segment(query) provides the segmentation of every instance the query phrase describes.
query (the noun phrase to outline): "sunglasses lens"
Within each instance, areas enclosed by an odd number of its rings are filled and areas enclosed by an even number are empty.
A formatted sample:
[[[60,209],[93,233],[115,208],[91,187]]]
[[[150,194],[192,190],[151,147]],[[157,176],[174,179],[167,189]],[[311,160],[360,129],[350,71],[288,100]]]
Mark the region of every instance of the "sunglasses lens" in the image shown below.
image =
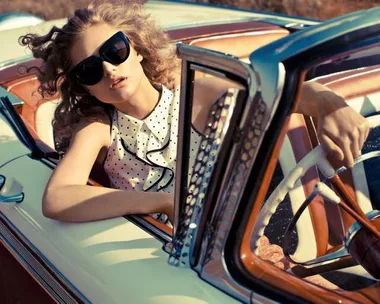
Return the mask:
[[[76,76],[79,81],[83,84],[88,85],[94,85],[100,81],[102,79],[103,75],[103,71],[102,62],[100,58],[94,57],[90,57],[79,65],[76,69]]]
[[[113,64],[120,64],[126,60],[128,58],[130,50],[128,41],[127,40],[124,36],[117,35],[110,39],[102,48],[102,55],[104,56],[105,60]]]
[[[103,77],[103,60],[115,65],[123,63],[129,57],[130,51],[129,41],[122,32],[118,32],[109,39],[104,44],[99,51],[100,57],[94,56],[89,57],[80,63],[74,69],[77,80],[81,83],[85,85],[94,85],[101,81]]]

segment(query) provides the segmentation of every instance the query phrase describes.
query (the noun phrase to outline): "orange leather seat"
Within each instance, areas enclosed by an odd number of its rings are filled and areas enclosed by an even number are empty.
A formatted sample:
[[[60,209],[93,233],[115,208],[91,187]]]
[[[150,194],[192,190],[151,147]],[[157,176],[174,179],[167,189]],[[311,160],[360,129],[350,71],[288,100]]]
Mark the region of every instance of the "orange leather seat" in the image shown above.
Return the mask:
[[[7,90],[16,96],[24,102],[22,108],[21,115],[30,132],[52,149],[55,149],[53,134],[52,121],[55,108],[59,102],[58,96],[47,98],[43,98],[38,91],[39,83],[35,75],[32,74],[9,82],[3,85]]]

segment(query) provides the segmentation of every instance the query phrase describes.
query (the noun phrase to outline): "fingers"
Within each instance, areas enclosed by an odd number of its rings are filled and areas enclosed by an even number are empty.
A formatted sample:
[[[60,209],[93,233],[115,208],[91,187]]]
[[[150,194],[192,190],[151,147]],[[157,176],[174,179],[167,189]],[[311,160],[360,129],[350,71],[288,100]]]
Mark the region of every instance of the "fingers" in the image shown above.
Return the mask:
[[[368,121],[364,118],[355,113],[356,117],[354,116],[355,120],[348,124],[337,123],[338,117],[335,118],[335,123],[328,122],[321,131],[320,135],[322,134],[322,141],[326,147],[326,152],[337,160],[343,160],[346,167],[351,168],[353,167],[355,158],[360,157],[362,148],[366,140],[370,130]]]
[[[352,145],[347,141],[345,141],[342,147],[342,149],[344,156],[344,163],[347,168],[352,168],[354,164],[354,158],[358,157],[360,152],[358,149],[358,145],[357,141],[353,142],[352,141]],[[353,144],[356,148],[354,149],[350,148]]]
[[[355,160],[357,158],[361,155],[361,151],[370,131],[369,125],[366,119],[361,117],[360,121],[356,127],[352,130],[350,138],[351,142],[351,151]],[[347,159],[347,166],[349,163],[349,159]],[[352,165],[353,167],[353,162]]]
[[[339,147],[338,145],[333,142],[331,138],[326,135],[322,135],[320,139],[321,144],[323,145],[325,150],[327,154],[332,156],[335,160],[339,161],[343,161],[344,160],[344,156],[343,152]]]
[[[360,131],[356,130],[353,130],[353,132],[351,135],[351,139],[347,139],[344,143],[343,145],[344,147],[344,154],[350,152],[349,154],[353,153],[352,154],[352,157],[355,159],[359,157],[361,154],[361,148],[363,143],[361,143],[361,138]],[[350,151],[346,152],[348,147]]]
[[[353,152],[354,148],[352,148],[351,141],[348,139],[335,138],[336,142],[333,141],[330,136],[324,135],[321,138],[321,142],[324,146],[325,152],[336,160],[336,161],[341,162],[343,161],[344,165],[349,168],[352,168],[354,164],[354,156]],[[356,144],[356,148],[355,148],[357,151],[358,144]]]
[[[363,124],[359,127],[360,132],[360,136],[359,140],[360,150],[361,150],[369,134],[370,129],[368,121],[364,119],[364,120]]]

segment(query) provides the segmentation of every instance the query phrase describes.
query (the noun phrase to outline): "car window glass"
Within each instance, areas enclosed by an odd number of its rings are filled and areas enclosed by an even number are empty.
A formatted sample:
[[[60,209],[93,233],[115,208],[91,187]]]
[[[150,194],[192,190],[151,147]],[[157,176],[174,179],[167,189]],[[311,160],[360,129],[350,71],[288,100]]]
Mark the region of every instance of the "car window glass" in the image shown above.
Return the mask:
[[[212,212],[220,190],[219,186],[224,177],[232,142],[232,132],[237,125],[236,114],[235,110],[239,108],[239,103],[243,102],[245,94],[245,88],[235,81],[230,80],[224,76],[203,69],[198,70],[194,66],[194,80],[188,93],[190,97],[189,102],[186,106],[191,107],[192,117],[191,136],[188,157],[188,171],[187,188],[181,187],[183,201],[179,205],[179,225],[176,231],[176,239],[173,245],[181,248],[176,248],[177,260],[181,263],[188,264],[189,252],[190,248],[197,250],[201,238],[196,237],[197,231],[202,231],[206,216]],[[189,134],[185,131],[183,135],[183,155],[186,155],[186,138]],[[185,157],[181,165],[186,168]],[[177,175],[177,179],[182,177]]]
[[[243,94],[244,88],[236,82],[200,71],[195,71],[194,83],[191,94],[192,96],[192,123],[190,145],[189,174],[194,176],[189,181],[190,185],[189,194],[196,188],[201,186],[207,192],[207,182],[202,184],[199,179],[199,174],[208,180],[211,176],[212,171],[217,158],[224,140],[227,132],[229,128],[235,127],[229,124],[236,102],[238,94]]]

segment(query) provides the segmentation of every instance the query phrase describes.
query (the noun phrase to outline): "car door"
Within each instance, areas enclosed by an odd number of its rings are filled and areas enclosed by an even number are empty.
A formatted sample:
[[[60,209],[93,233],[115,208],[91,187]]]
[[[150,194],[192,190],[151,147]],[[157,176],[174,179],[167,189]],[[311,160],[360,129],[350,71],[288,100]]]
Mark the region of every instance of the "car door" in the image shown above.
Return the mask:
[[[8,95],[4,93],[1,100],[1,131],[5,140],[1,144],[2,165],[0,167],[0,238],[5,247],[50,296],[53,300],[62,303],[122,303],[126,301],[133,303],[191,303],[202,301],[209,303],[230,303],[234,301],[231,297],[199,279],[196,274],[188,269],[177,269],[168,265],[168,254],[163,248],[164,243],[160,240],[148,229],[124,217],[86,223],[65,223],[46,218],[42,213],[41,203],[45,186],[55,166],[55,161],[51,159],[38,148],[15,111]]]
[[[347,273],[349,283],[353,282],[350,278],[361,276],[371,280],[353,290],[343,288],[337,292],[315,280],[310,282],[273,266],[268,259],[264,261],[254,250],[258,237],[278,205],[273,205],[271,210],[260,219],[260,211],[265,200],[270,194],[271,181],[290,123],[304,81],[320,81],[344,97],[351,106],[363,115],[372,117],[371,123],[374,128],[378,127],[380,106],[377,70],[380,63],[380,31],[378,15],[380,11],[376,9],[355,13],[334,19],[290,35],[252,53],[250,57],[251,64],[246,76],[248,92],[240,102],[245,104],[231,126],[233,136],[226,136],[216,162],[218,168],[217,173],[204,171],[203,179],[209,174],[208,185],[209,192],[201,188],[202,178],[196,188],[189,188],[198,195],[176,197],[180,203],[177,211],[185,220],[178,223],[174,243],[175,247],[174,254],[180,264],[186,264],[195,269],[203,279],[244,301],[260,301],[260,296],[264,295],[273,300],[286,301],[330,302],[351,299],[361,302],[378,302],[378,284],[362,268],[346,269],[356,264],[329,265],[338,268],[338,274]],[[297,249],[305,261],[326,255],[328,246],[334,246],[325,229],[334,234],[331,223],[343,221],[343,235],[349,224],[344,214],[331,220],[331,210],[312,209],[297,228],[300,238]],[[290,189],[300,188],[304,198],[295,193],[291,199],[291,218],[313,189],[306,189],[311,181],[323,176],[317,174],[315,178],[307,176],[306,181],[296,182],[297,178],[306,173],[301,165],[292,170],[302,158],[297,149],[307,145],[310,150],[319,142],[309,138],[301,140],[290,146],[290,154],[283,153],[282,166],[285,176],[293,175],[297,177],[283,184],[272,201],[279,203]],[[205,56],[205,51],[193,49],[187,46],[179,46],[186,60],[183,66],[193,71],[183,78],[187,88],[194,86],[194,70],[201,66],[211,69],[210,75],[229,71],[227,66],[218,69],[215,65],[217,59]],[[372,201],[377,194],[376,182],[365,191],[363,184],[363,172],[353,172],[354,194],[359,202],[365,195]],[[311,130],[304,125],[296,125],[291,131],[302,136],[304,129]],[[363,210],[373,209],[374,205],[368,206],[368,202],[358,203]],[[284,231],[278,226],[273,228],[280,238]],[[316,207],[325,206],[320,200]],[[371,144],[379,140],[377,134]],[[375,179],[367,176],[367,181]],[[182,179],[182,187],[187,182]],[[187,89],[189,97],[192,90]],[[309,166],[316,164],[309,161]]]
[[[233,263],[244,272],[248,271],[252,279],[252,290],[260,276],[259,286],[267,285],[277,288],[275,293],[297,301],[294,297],[311,302],[336,301],[342,296],[360,302],[378,302],[378,297],[370,294],[379,292],[376,280],[356,259],[344,252],[350,228],[355,221],[342,211],[332,210],[330,198],[317,197],[307,202],[306,198],[314,192],[314,186],[325,179],[334,176],[327,172],[322,164],[318,164],[319,172],[309,172],[307,168],[313,171],[318,158],[316,151],[310,152],[319,143],[312,135],[314,121],[311,117],[311,125],[307,125],[307,117],[302,117],[303,124],[295,124],[294,117],[300,92],[308,82],[319,82],[343,97],[350,106],[368,118],[374,129],[378,128],[379,108],[377,71],[380,64],[378,8],[336,18],[277,41],[251,54],[250,59],[253,68],[260,78],[260,99],[273,111],[266,123],[261,146],[257,151],[258,162],[252,162],[248,179],[253,190],[243,190],[246,197],[242,204],[237,231],[245,231],[243,238],[235,233],[230,236],[228,245],[237,244]],[[373,175],[365,174],[357,165],[350,173],[348,169],[341,176],[346,188],[352,193],[341,196],[346,203],[356,199],[363,213],[375,208],[376,187],[370,183],[378,173],[376,164],[371,164]],[[297,241],[291,242],[284,228],[289,227],[295,213],[311,201],[310,206],[296,224]],[[270,244],[262,247],[268,250],[265,259],[257,250],[270,222],[274,232]],[[296,267],[288,262],[309,270],[319,278],[310,278],[310,273],[282,277],[283,270],[290,272]],[[275,174],[275,165],[279,161],[285,177],[279,187],[270,180]],[[290,216],[278,204],[284,201],[288,192]],[[378,151],[378,135],[371,139],[372,148]],[[291,147],[286,155],[281,155],[286,142]],[[337,260],[341,262],[347,258],[352,263],[338,266]],[[277,254],[279,264],[272,268],[275,263],[271,258]],[[301,189],[303,197],[291,192]],[[342,164],[332,162],[334,168],[339,169]],[[289,243],[293,243],[294,247],[290,255]],[[338,188],[334,181],[330,187]],[[332,251],[337,253],[327,258]],[[369,153],[365,146],[363,153]],[[331,279],[336,275],[340,280]],[[299,138],[291,137],[297,133]],[[320,269],[321,263],[326,268]],[[328,282],[322,280],[329,277]],[[345,191],[339,190],[340,195]]]
[[[1,133],[0,152],[0,234],[3,245],[35,280],[40,284],[33,287],[46,291],[52,301],[59,299],[71,302],[82,297],[71,291],[76,289],[66,283],[62,284],[61,279],[67,281],[64,276],[55,276],[57,269],[47,258],[46,249],[49,248],[49,238],[46,238],[46,220],[41,213],[41,205],[43,190],[52,172],[53,164],[41,161],[42,152],[38,148],[15,111],[13,105],[19,102],[16,97],[1,89],[0,114]],[[60,256],[63,253],[52,246],[53,250],[47,250],[56,256]],[[16,289],[10,287],[9,296],[16,297],[15,293]],[[11,277],[5,288],[9,288],[14,277]],[[25,286],[19,286],[25,288],[26,295],[30,289]],[[44,301],[48,301],[45,296]],[[66,285],[70,287],[61,287]]]

